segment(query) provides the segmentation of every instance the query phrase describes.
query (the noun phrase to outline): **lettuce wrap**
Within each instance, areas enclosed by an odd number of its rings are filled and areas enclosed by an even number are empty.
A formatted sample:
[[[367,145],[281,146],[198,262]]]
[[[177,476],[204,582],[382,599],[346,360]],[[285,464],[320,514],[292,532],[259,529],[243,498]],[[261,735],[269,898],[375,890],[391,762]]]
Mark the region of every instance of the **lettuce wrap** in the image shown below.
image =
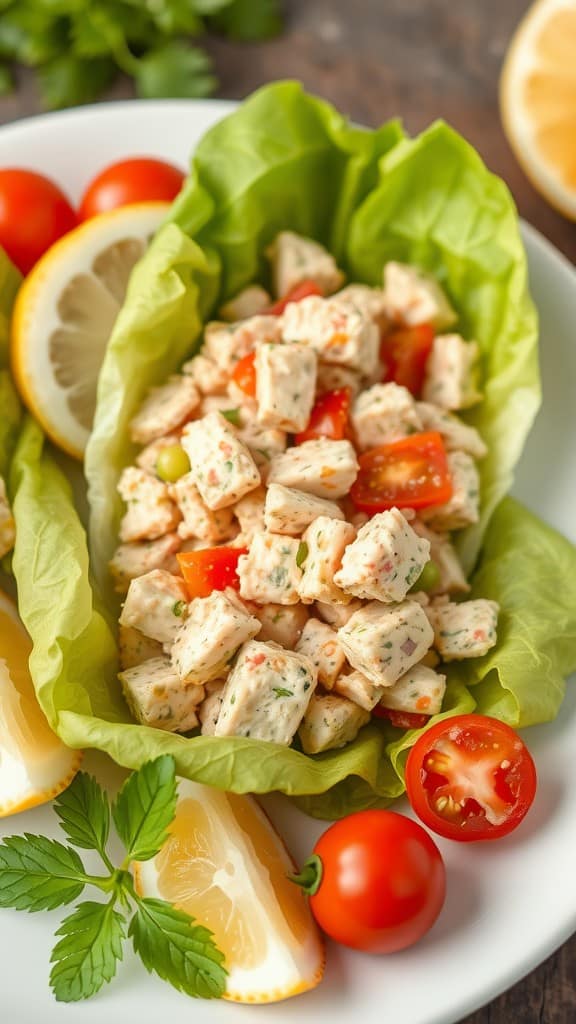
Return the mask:
[[[116,676],[115,622],[119,605],[106,568],[115,547],[121,508],[115,489],[121,471],[134,457],[126,426],[148,389],[174,371],[197,347],[202,325],[222,301],[255,279],[267,284],[263,250],[281,228],[313,236],[332,250],[351,279],[378,283],[385,259],[396,258],[427,267],[438,276],[459,313],[463,335],[476,338],[482,351],[485,401],[469,415],[491,448],[482,470],[482,521],[462,537],[462,555],[469,570],[477,561],[472,592],[497,600],[502,608],[498,645],[484,658],[451,668],[443,714],[431,720],[479,708],[518,727],[554,718],[562,700],[565,675],[576,666],[576,548],[504,494],[540,400],[536,316],[527,292],[526,263],[514,205],[504,184],[488,172],[473,149],[447,125],[436,124],[416,140],[405,140],[395,121],[374,132],[351,127],[330,106],[305,94],[295,82],[265,87],[205,136],[194,155],[190,177],[170,216],[134,273],[101,370],[95,426],[86,457],[91,513],[91,553],[66,480],[44,447],[41,431],[31,420],[25,424],[12,465],[11,480],[18,531],[14,562],[22,617],[35,642],[31,666],[39,698],[53,727],[69,745],[105,749],[118,763],[132,768],[162,753],[172,753],[182,776],[236,792],[280,791],[297,798],[305,811],[326,818],[389,802],[402,793],[405,756],[419,732],[401,732],[383,721],[372,721],[349,746],[313,757],[248,738],[183,737],[134,724],[122,699]]]

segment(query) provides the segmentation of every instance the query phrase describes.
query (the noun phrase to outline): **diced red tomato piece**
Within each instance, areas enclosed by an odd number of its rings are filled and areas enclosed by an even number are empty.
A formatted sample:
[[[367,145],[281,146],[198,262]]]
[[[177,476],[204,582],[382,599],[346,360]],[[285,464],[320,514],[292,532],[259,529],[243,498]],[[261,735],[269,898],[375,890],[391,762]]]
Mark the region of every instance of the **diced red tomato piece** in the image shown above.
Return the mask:
[[[407,388],[414,396],[419,397],[423,385],[427,360],[430,354],[434,339],[434,331],[431,325],[424,324],[413,327],[401,329],[384,336],[381,343],[380,358],[385,367],[383,380],[387,382],[392,381]]]
[[[342,440],[347,436],[348,430],[351,393],[350,388],[342,388],[323,394],[316,402],[312,410],[308,425],[305,430],[297,434],[295,438],[296,444],[321,438],[328,438],[334,440]]]
[[[373,710],[372,714],[377,718],[386,719],[395,727],[402,729],[419,729],[424,727],[431,718],[427,715],[386,708],[378,704]]]
[[[298,302],[307,297],[312,296],[322,296],[322,291],[318,285],[312,280],[305,280],[296,285],[281,299],[275,303],[266,311],[268,315],[280,316],[284,311],[287,305],[292,302]]]
[[[229,587],[239,590],[239,579],[237,573],[237,568],[239,557],[247,552],[247,548],[236,548],[223,546],[178,554],[177,556],[181,571],[191,600],[198,597],[208,597],[214,591],[221,591]]]
[[[239,360],[232,374],[232,379],[241,390],[249,397],[254,398],[256,394],[256,381],[255,358],[255,353],[253,351]]]
[[[396,507],[420,508],[443,504],[449,500],[453,492],[444,445],[439,432],[431,431],[412,435],[395,442],[379,446],[366,452],[359,457],[359,472],[350,492],[351,499],[359,510],[372,514]]]

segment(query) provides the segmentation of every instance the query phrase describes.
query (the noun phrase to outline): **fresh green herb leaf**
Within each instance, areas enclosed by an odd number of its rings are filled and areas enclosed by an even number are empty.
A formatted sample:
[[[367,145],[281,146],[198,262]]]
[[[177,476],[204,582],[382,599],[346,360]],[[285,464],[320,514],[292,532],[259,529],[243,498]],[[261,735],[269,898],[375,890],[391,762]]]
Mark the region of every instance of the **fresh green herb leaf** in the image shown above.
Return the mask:
[[[202,12],[201,7],[193,0],[155,0],[154,5],[150,5],[150,15],[154,20],[155,25],[167,36],[178,35],[197,36],[203,32]],[[220,4],[229,2],[229,0],[220,0]]]
[[[171,42],[150,51],[139,60],[135,75],[138,95],[143,98],[160,97],[183,97],[196,98],[211,95],[218,81],[212,73],[212,61],[201,49],[188,46],[181,42]]]
[[[274,687],[273,691],[276,697],[276,698],[287,697],[293,697],[294,693],[286,688],[280,687]]]
[[[173,614],[177,617],[182,617],[183,614],[187,606],[185,600],[179,600],[174,603],[172,610]]]
[[[84,60],[71,55],[63,55],[45,64],[38,70],[38,77],[42,99],[46,106],[55,109],[89,102],[97,98],[100,94],[112,81],[116,72],[115,64],[112,60],[103,58]]]
[[[282,29],[282,14],[279,0],[234,0],[213,19],[214,26],[220,31],[233,38],[244,41],[255,41],[272,37],[279,34]]]
[[[234,408],[230,409],[221,411],[221,415],[229,422],[238,427],[242,426],[241,425],[241,417],[239,408]]]
[[[106,847],[110,826],[110,809],[108,796],[93,776],[80,771],[71,784],[55,801],[54,808],[60,820],[61,827],[72,844],[80,848],[98,851],[111,869],[106,853]]]
[[[62,937],[52,952],[51,961],[54,965],[50,977],[51,987],[57,1000],[64,1002],[71,1002],[88,998],[98,991],[115,976],[118,962],[123,959],[122,943],[126,936],[125,919],[114,907],[114,899],[108,903],[86,902],[79,905],[75,911],[63,921],[55,935]]]
[[[118,11],[113,7],[107,7],[102,4],[91,3],[86,5],[81,14],[73,20],[71,28],[72,44],[74,55],[85,58],[108,57],[126,44],[123,27],[118,17]]]
[[[0,845],[0,907],[33,912],[52,909],[70,903],[80,895],[89,880],[79,856],[75,850],[49,838],[26,833],[21,836],[6,837]]]
[[[163,755],[153,761],[148,762],[130,776],[124,784],[112,809],[113,818],[118,834],[126,848],[127,860],[149,860],[157,854],[166,840],[169,827],[174,817],[177,797],[174,759],[168,755]]]
[[[37,10],[29,3],[19,3],[3,13],[0,19],[0,56],[31,66],[38,66],[65,51],[67,42],[65,25],[60,20],[54,20],[50,14]]]
[[[13,91],[14,86],[14,82],[12,74],[8,66],[0,63],[0,95],[5,95]]]
[[[301,540],[298,547],[296,557],[296,564],[298,568],[302,567],[308,556],[309,550],[307,543]]]
[[[138,899],[137,910],[130,924],[129,933],[133,940],[134,948],[148,971],[156,973],[179,990],[191,995],[206,998],[219,998],[224,992],[227,973],[223,965],[223,956],[216,946],[211,932],[205,927],[195,924],[194,919],[161,900],[153,899]]]

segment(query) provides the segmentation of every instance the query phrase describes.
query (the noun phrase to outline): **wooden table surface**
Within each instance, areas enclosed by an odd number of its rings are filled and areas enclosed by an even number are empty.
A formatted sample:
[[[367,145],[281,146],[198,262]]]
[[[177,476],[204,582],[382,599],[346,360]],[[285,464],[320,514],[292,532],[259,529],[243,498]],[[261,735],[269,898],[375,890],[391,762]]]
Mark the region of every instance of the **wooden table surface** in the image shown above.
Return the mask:
[[[220,40],[209,40],[207,45],[214,58],[220,79],[220,96],[241,99],[254,88],[275,78],[295,77],[361,123],[374,125],[392,116],[401,116],[409,133],[418,132],[438,116],[447,120],[475,145],[491,169],[507,180],[521,214],[576,263],[576,226],[553,211],[533,189],[516,162],[501,130],[497,100],[498,73],[511,33],[529,5],[525,0],[286,0],[287,30],[281,38],[264,44],[240,46]],[[576,1024],[576,935],[533,973],[495,1001],[466,1019],[462,1024]],[[40,111],[40,107],[32,76],[22,73],[17,94],[0,100],[0,124]],[[132,95],[130,82],[120,79],[104,98],[117,99]]]

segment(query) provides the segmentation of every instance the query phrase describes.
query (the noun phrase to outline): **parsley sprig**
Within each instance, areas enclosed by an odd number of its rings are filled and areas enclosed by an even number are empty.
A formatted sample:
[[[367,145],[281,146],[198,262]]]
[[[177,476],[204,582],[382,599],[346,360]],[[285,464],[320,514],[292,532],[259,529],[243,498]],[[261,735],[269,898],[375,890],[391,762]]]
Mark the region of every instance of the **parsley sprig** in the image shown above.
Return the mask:
[[[89,998],[114,978],[128,936],[148,972],[154,972],[185,994],[207,998],[219,998],[225,989],[226,977],[223,954],[217,949],[211,931],[165,901],[138,896],[128,869],[131,861],[146,861],[157,855],[164,843],[175,814],[177,793],[174,759],[165,754],[129,776],[112,805],[95,778],[80,772],[67,790],[56,799],[54,807],[70,846],[46,837],[27,834],[8,837],[0,845],[0,907],[35,912],[70,905],[91,885],[106,897],[100,902],[86,900],[78,904],[57,930],[58,941],[52,952],[50,984],[57,1001],[71,1002]],[[108,873],[101,876],[88,874],[75,847],[97,852]],[[112,821],[126,852],[120,867],[114,867],[107,850]]]

